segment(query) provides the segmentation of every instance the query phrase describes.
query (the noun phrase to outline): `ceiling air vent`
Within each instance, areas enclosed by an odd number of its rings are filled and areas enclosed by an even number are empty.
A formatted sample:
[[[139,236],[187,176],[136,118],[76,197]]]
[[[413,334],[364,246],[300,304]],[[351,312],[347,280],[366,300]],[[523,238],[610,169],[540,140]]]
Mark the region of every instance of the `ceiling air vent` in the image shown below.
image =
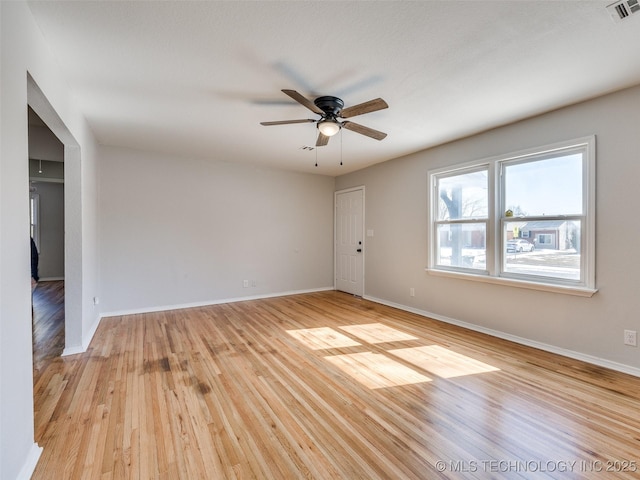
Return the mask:
[[[619,22],[628,18],[632,15],[640,12],[640,5],[639,0],[621,0],[623,1],[616,2],[606,7],[615,22]]]

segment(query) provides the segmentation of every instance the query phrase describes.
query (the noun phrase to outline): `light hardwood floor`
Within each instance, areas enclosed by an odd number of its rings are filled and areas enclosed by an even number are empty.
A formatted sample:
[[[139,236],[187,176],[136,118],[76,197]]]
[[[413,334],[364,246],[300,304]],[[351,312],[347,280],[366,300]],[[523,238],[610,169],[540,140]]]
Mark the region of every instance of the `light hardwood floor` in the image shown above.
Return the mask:
[[[53,360],[61,355],[64,349],[65,336],[64,321],[64,281],[40,281],[32,295],[33,309],[33,363],[35,376],[39,375],[40,370],[47,367]]]
[[[86,354],[52,359],[35,373],[35,439],[44,449],[33,479],[123,479],[127,478],[200,479],[299,479],[568,478],[640,478],[640,379],[476,333],[336,292],[323,292],[198,308],[103,319]]]

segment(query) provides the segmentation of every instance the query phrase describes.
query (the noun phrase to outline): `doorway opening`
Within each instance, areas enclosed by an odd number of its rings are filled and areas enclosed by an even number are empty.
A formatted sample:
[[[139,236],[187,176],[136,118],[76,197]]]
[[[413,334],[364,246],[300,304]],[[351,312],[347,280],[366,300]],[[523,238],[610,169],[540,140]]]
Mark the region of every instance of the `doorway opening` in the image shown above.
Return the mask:
[[[64,160],[61,164],[64,170],[64,326],[65,347],[62,355],[84,352],[82,330],[83,306],[82,302],[83,286],[82,235],[83,229],[82,214],[81,161],[80,146],[48,100],[31,75],[27,73],[27,104],[44,123],[64,146]]]
[[[32,108],[28,106],[28,132],[30,216],[30,234],[33,241],[32,248],[32,279],[32,320],[34,384],[42,371],[51,360],[62,355],[65,343],[64,288],[65,267],[64,180],[64,146]]]

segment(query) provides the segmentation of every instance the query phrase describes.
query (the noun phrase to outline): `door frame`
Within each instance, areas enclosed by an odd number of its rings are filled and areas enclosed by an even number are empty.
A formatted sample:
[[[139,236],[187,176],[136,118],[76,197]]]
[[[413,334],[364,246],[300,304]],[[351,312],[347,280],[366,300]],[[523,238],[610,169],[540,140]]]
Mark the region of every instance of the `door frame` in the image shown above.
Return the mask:
[[[361,272],[362,284],[362,298],[364,298],[365,290],[365,266],[366,254],[365,213],[366,208],[365,205],[365,186],[363,185],[340,190],[334,192],[334,276],[334,290],[337,290],[337,272],[338,268],[337,247],[337,225],[338,217],[337,213],[338,205],[337,201],[338,195],[358,191],[362,191],[362,236],[363,234],[362,243],[362,268]]]
[[[81,153],[79,144],[73,136],[45,95],[31,75],[27,73],[27,103],[61,142],[64,146],[64,279],[64,319],[65,345],[62,356],[85,352],[86,347],[83,343],[83,295],[84,291],[83,280],[83,247],[82,190]]]

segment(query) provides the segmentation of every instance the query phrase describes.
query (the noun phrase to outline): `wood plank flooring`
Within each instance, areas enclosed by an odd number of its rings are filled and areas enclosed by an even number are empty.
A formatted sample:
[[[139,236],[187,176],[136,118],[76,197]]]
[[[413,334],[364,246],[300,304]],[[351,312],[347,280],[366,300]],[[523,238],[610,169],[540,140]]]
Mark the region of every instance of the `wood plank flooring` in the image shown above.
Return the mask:
[[[33,308],[33,355],[34,369],[37,375],[40,370],[45,367],[53,360],[61,355],[64,349],[65,336],[64,321],[64,281],[40,281],[32,294]]]
[[[35,375],[35,412],[36,440],[44,449],[33,479],[368,479],[507,478],[640,478],[640,379],[455,327],[337,292],[316,293],[172,311],[103,319],[86,354],[53,359]]]

